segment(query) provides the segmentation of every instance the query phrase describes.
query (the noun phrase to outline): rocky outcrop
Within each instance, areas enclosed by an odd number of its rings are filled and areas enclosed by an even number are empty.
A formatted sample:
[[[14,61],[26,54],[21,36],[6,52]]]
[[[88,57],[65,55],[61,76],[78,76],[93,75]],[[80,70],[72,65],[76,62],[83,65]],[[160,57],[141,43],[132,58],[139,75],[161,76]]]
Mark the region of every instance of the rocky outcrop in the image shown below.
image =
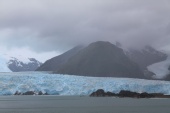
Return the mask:
[[[170,95],[165,95],[161,93],[145,93],[147,92],[140,93],[128,91],[122,90],[117,94],[110,92],[106,92],[102,89],[101,89],[97,90],[97,91],[92,93],[90,96],[93,97],[105,97],[110,96],[108,97],[112,96],[119,97],[123,97],[138,98],[170,98]]]
[[[16,91],[14,95],[48,95],[48,93],[42,93],[40,90],[38,93],[34,91],[28,91],[24,93],[22,93],[18,91]]]
[[[150,98],[163,97],[164,95],[160,93],[149,93],[143,92],[145,93],[138,93],[129,91],[125,91],[123,90],[119,92],[118,96],[121,97],[126,97],[139,98]]]
[[[95,97],[102,97],[113,96],[117,96],[117,94],[110,92],[106,92],[102,89],[101,89],[97,90],[97,91],[92,93],[91,95],[90,93],[90,96]]]

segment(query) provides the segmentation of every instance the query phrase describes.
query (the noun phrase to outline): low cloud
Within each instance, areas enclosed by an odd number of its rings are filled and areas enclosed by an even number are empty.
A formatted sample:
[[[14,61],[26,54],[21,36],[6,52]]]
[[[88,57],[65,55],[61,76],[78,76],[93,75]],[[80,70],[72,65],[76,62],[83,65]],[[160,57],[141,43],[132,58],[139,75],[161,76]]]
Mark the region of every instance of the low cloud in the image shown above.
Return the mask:
[[[1,0],[0,3],[0,44],[8,48],[21,47],[28,47],[33,50],[38,52],[59,51],[64,51],[74,46],[81,44],[88,43],[100,40],[108,41],[112,42],[119,41],[124,45],[129,47],[141,47],[147,45],[151,45],[158,49],[163,48],[169,48],[170,42],[170,0],[150,0],[146,1],[142,0],[86,0],[82,1],[78,0],[32,0]]]

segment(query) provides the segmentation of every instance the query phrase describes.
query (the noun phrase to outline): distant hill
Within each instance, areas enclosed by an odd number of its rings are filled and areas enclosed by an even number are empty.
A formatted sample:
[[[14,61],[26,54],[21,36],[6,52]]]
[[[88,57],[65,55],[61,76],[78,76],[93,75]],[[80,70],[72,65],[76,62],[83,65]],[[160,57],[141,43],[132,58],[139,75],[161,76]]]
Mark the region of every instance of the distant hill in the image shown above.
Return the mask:
[[[11,57],[11,58],[7,63],[9,69],[13,72],[29,71],[34,71],[39,67],[43,64],[34,58],[27,58],[27,61],[22,61],[22,60],[17,58]]]
[[[61,66],[59,70],[55,71],[55,73],[65,74],[78,75],[90,76],[103,77],[121,77],[140,78],[144,78],[143,73],[140,69],[137,64],[132,61],[125,55],[123,50],[114,45],[109,42],[98,41],[89,45],[89,46],[83,49],[76,54],[69,58],[69,59],[66,63]]]
[[[57,71],[61,66],[67,62],[69,58],[76,54],[78,52],[84,47],[82,46],[77,46],[68,51],[60,55],[55,57],[48,60],[37,69],[35,70],[38,71]]]

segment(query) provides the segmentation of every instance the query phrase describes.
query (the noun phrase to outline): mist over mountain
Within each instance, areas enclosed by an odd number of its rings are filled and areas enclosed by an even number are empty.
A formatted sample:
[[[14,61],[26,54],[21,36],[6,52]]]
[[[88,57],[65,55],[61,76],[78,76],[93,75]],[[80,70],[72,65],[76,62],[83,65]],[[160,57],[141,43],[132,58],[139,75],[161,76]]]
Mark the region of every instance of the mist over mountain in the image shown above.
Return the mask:
[[[149,46],[145,46],[143,49],[139,50],[134,49],[130,49],[130,50],[126,52],[127,55],[131,60],[135,62],[139,65],[141,69],[146,70],[146,67],[157,62],[159,62],[163,61],[167,59],[168,55],[162,52],[155,50],[153,47]]]
[[[150,46],[145,46],[144,48],[139,50],[140,49],[128,49],[130,50],[126,51],[126,55],[133,61],[138,64],[140,68],[143,72],[145,77],[149,79],[164,79],[167,74],[164,73],[167,73],[167,69],[166,68],[168,67],[163,67],[163,69],[161,69],[159,68],[163,66],[162,65],[158,66],[151,66],[155,64],[155,63],[164,62],[162,61],[167,62],[166,60],[168,57],[168,55],[162,52],[157,50]],[[150,67],[152,68],[147,68]],[[155,77],[158,76],[160,77]],[[161,76],[160,74],[161,72]],[[156,70],[158,71],[155,71]],[[159,75],[156,75],[157,74]]]
[[[114,45],[109,42],[97,41],[99,42],[92,43],[88,46],[83,48],[77,47],[76,47],[65,53],[59,56],[53,58],[47,61],[41,67],[36,70],[41,71],[47,71],[45,70],[51,71],[55,71],[55,73],[76,75],[95,76],[110,76],[125,77],[123,76],[129,77],[144,78],[142,72],[139,68],[137,64],[132,61],[125,55],[123,50]],[[71,52],[71,57],[68,53],[70,54]],[[53,68],[48,68],[51,67]]]
[[[62,66],[61,67],[56,73],[65,74],[77,75],[103,77],[103,76],[112,77],[124,77],[139,78],[143,78],[143,76],[142,72],[139,68],[138,65],[133,62],[124,54],[123,50],[117,47],[109,42],[98,41],[98,42],[91,43],[90,45],[83,49],[73,56]]]
[[[170,8],[170,0],[148,0],[150,1],[142,0],[86,0],[82,1],[78,0],[23,0],[0,0],[0,12],[1,16],[0,21],[0,48],[13,49],[13,48],[22,49],[26,47],[30,48],[33,52],[40,53],[56,51],[62,53],[71,48],[76,46],[80,44],[86,44],[101,40],[102,41],[108,41],[112,43],[118,41],[125,46],[129,47],[130,46],[134,48],[142,48],[147,45],[150,45],[156,49],[165,49],[170,51],[170,16],[169,12]],[[41,55],[37,57],[41,58]]]
[[[142,49],[131,49],[123,48],[122,44],[118,42],[115,42],[115,44],[113,44],[109,42],[102,41],[98,41],[90,44],[86,47],[78,46],[68,51],[67,52],[48,60],[41,66],[36,70],[39,71],[52,71],[56,73],[63,74],[79,75],[92,76],[108,76],[125,77],[140,78],[144,78],[153,79],[154,72],[149,71],[147,67],[155,63],[161,62],[166,60],[168,56],[164,53],[154,49],[154,48],[150,46],[146,46]]]

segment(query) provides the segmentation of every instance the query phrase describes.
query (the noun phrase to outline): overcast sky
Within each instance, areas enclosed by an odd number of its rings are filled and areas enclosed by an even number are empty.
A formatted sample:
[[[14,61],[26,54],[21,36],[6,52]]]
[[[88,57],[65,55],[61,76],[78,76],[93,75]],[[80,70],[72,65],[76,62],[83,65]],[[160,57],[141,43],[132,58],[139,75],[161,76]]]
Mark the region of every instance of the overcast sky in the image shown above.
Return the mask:
[[[77,45],[84,44],[100,40],[108,41],[113,42],[117,41],[121,42],[124,46],[131,47],[141,47],[145,45],[150,45],[158,49],[162,49],[170,50],[170,0],[0,0],[0,50],[3,51],[18,52],[18,54],[24,54],[24,52],[29,51],[29,56],[32,52],[37,58],[43,55],[46,56],[40,59],[42,60],[54,56],[63,52]]]

